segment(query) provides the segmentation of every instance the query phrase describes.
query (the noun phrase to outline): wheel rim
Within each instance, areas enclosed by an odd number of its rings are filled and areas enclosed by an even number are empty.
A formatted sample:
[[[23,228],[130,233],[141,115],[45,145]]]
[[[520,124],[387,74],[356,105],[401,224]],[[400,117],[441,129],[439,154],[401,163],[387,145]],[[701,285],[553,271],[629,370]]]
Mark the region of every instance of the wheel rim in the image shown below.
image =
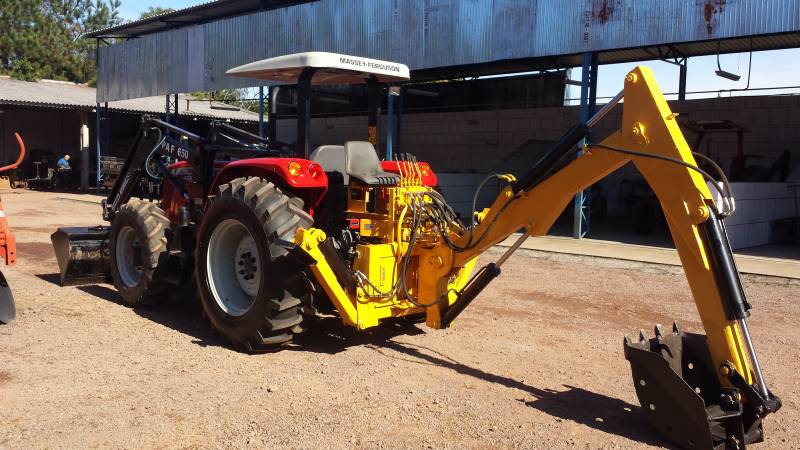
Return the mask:
[[[117,270],[120,276],[122,283],[127,287],[133,287],[137,285],[141,277],[142,269],[141,243],[133,227],[129,226],[124,226],[118,234],[116,241],[116,258]]]
[[[236,219],[226,219],[216,225],[210,236],[206,258],[206,271],[211,292],[220,308],[230,316],[240,316],[244,314],[252,307],[258,294],[260,286],[262,267],[259,253],[254,238],[246,227]]]

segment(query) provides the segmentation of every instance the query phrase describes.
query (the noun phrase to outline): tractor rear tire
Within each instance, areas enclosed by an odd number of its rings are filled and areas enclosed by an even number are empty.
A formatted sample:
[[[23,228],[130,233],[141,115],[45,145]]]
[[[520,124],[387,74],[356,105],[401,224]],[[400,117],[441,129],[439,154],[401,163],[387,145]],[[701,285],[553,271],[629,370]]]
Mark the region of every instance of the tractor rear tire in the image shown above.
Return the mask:
[[[204,310],[212,325],[223,337],[236,347],[248,352],[265,352],[291,341],[294,335],[302,331],[302,307],[310,297],[304,266],[294,258],[280,241],[293,242],[298,227],[309,228],[314,221],[303,209],[302,199],[287,196],[270,182],[256,177],[243,177],[222,185],[206,212],[198,234],[198,252],[196,260],[197,284]]]
[[[132,307],[153,304],[167,287],[164,283],[154,279],[156,269],[166,256],[168,248],[167,233],[170,223],[163,210],[153,203],[137,200],[132,200],[121,206],[114,217],[110,234],[110,266],[114,285],[120,294],[124,303]]]

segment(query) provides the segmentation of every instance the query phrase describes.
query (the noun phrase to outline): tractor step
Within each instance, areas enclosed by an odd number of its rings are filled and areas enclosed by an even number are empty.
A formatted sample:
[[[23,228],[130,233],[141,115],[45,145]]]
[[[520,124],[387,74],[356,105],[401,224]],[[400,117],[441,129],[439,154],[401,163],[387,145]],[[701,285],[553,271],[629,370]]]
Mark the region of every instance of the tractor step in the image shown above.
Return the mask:
[[[50,235],[60,272],[61,286],[87,284],[109,281],[110,277],[109,254],[108,243],[110,227],[104,226],[94,227],[66,227],[58,228],[56,232]]]

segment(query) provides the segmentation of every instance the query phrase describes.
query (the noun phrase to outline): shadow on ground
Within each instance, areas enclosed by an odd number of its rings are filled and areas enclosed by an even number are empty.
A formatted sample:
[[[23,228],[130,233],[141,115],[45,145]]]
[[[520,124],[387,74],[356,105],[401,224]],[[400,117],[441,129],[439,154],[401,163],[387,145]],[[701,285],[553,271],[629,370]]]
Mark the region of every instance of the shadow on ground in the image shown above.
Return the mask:
[[[52,273],[48,274],[36,274],[35,276],[44,281],[54,284],[59,287],[61,287],[60,280],[60,274],[58,273]]]
[[[185,293],[170,295],[168,300],[156,305],[147,305],[134,307],[130,310],[139,316],[194,338],[193,343],[204,347],[209,346],[224,346],[223,342],[213,332],[208,322],[203,318],[200,307],[193,297]],[[98,298],[120,305],[127,306],[122,300],[118,292],[110,287],[97,284],[91,284],[76,287],[80,290]]]
[[[327,317],[320,319],[316,319],[306,332],[297,336],[294,340],[298,351],[335,354],[352,347],[363,346],[383,346],[397,336],[425,334],[414,322],[401,320],[385,321],[378,327],[369,330],[359,331],[352,327],[344,325],[339,317]]]
[[[566,390],[562,391],[536,388],[517,380],[484,371],[459,362],[448,356],[426,347],[408,343],[403,343],[389,340],[372,349],[385,356],[405,361],[448,368],[458,373],[484,381],[523,391],[536,398],[532,400],[518,399],[523,403],[555,417],[576,422],[589,427],[645,444],[665,447],[668,443],[658,438],[655,431],[646,421],[639,408],[624,401],[577,387],[565,385]],[[385,351],[387,348],[405,356],[393,355]]]
[[[655,432],[640,413],[640,408],[621,400],[573,386],[566,386],[564,391],[537,388],[516,380],[466,365],[442,353],[424,346],[392,340],[398,336],[424,334],[422,330],[412,322],[400,320],[385,323],[373,331],[365,332],[346,326],[335,316],[315,320],[308,331],[297,336],[293,345],[285,348],[287,350],[335,354],[355,346],[365,346],[386,357],[413,363],[442,367],[473,378],[524,392],[536,398],[532,400],[522,398],[518,401],[558,418],[573,421],[598,430],[649,445],[664,446],[668,444],[656,437]],[[192,295],[175,295],[169,302],[151,307],[138,307],[131,310],[136,314],[194,338],[194,343],[201,346],[224,346],[223,341],[213,333],[207,321],[202,316],[200,306]],[[103,285],[93,284],[77,287],[83,292],[116,304],[124,305],[118,293],[113,289]],[[58,274],[37,275],[45,280],[58,284]]]

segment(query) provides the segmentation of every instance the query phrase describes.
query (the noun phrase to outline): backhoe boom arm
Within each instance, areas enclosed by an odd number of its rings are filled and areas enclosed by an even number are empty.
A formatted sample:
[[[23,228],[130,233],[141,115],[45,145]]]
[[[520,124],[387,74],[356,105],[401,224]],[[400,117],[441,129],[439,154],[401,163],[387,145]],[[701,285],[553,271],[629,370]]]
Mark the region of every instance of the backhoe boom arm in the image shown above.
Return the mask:
[[[762,410],[760,416],[778,408],[781,403],[766,388],[745,321],[750,307],[746,300],[725,231],[724,224],[705,179],[699,171],[694,157],[650,70],[644,67],[637,67],[626,76],[624,91],[625,100],[620,128],[599,144],[586,146],[584,152],[576,158],[577,145],[587,132],[587,125],[575,127],[519,181],[503,190],[477,226],[470,230],[451,233],[455,248],[450,256],[452,267],[459,267],[521,229],[529,236],[544,236],[575,195],[630,162],[639,170],[658,198],[663,210],[706,333],[705,339],[710,359],[709,376],[716,379],[720,392],[735,386],[730,373],[740,377],[738,398],[752,394],[741,389],[757,392],[760,405],[748,405]],[[446,327],[458,312],[478,294],[469,288],[476,283],[481,288],[499,274],[499,266],[492,265],[479,273],[450,307],[445,301],[428,311],[428,326]],[[726,431],[725,439],[740,435],[742,443],[760,441],[760,424],[745,418],[742,433]],[[437,284],[421,280],[420,285],[433,287]],[[681,361],[677,361],[676,375],[681,376]],[[448,268],[439,272],[444,275],[453,270]],[[709,417],[713,434],[715,422]],[[639,343],[645,346],[643,335]],[[684,439],[678,445],[688,445]],[[635,352],[626,348],[626,354]]]

